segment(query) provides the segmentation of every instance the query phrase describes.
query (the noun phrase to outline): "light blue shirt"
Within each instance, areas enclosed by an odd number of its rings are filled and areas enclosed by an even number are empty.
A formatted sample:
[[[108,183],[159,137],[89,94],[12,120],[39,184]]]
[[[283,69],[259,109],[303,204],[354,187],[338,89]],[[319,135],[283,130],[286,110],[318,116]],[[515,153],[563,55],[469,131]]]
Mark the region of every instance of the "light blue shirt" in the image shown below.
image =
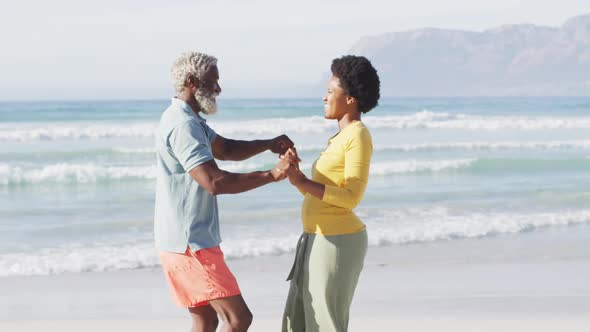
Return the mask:
[[[194,113],[189,105],[180,99],[173,98],[171,104],[162,115],[156,135],[157,175],[154,228],[156,248],[162,251],[184,253],[189,245],[192,251],[218,246],[221,241],[219,229],[218,206],[216,196],[211,195],[188,174],[194,168],[214,158],[211,145],[217,134],[207,125],[205,120]]]

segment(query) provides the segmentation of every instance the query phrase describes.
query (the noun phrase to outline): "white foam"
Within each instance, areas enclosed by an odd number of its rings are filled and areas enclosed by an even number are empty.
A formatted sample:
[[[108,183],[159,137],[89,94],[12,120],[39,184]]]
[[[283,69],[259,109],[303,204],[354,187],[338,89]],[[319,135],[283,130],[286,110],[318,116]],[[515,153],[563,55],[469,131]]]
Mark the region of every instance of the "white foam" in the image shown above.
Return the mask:
[[[412,115],[392,116],[367,116],[363,118],[363,122],[370,128],[403,129],[448,129],[481,130],[495,131],[508,129],[525,130],[558,129],[583,129],[590,128],[590,117],[559,117],[537,116],[486,116],[459,114],[439,113],[423,111]]]
[[[91,247],[79,245],[57,248],[42,249],[34,253],[24,253],[6,254],[0,256],[0,276],[29,275],[48,275],[64,273],[96,272],[142,268],[158,266],[159,262],[155,249],[151,243],[146,243],[139,245],[129,245],[117,247],[106,246],[96,247]]]
[[[407,115],[366,116],[362,119],[370,129],[450,129],[499,131],[508,129],[523,130],[564,129],[590,129],[590,117],[508,116],[486,116],[430,112],[424,111]],[[0,141],[70,140],[91,139],[126,138],[153,138],[158,126],[157,122],[122,123],[118,122],[106,123],[91,123],[77,122],[73,123],[28,124],[8,123],[0,124]],[[314,134],[335,132],[336,124],[319,116],[310,117],[284,118],[277,118],[235,121],[220,121],[214,118],[208,122],[214,130],[223,135],[277,135],[285,133],[290,134]]]
[[[432,206],[419,208],[369,211],[360,209],[359,213],[367,225],[370,246],[388,246],[396,244],[417,243],[468,238],[482,238],[503,234],[518,233],[543,228],[572,226],[590,223],[590,210],[538,213],[526,213],[472,212],[455,213],[445,206]],[[156,267],[160,263],[151,240],[140,243],[113,246],[103,245],[78,244],[54,248],[48,248],[26,253],[14,253],[0,255],[0,276],[31,275],[45,275],[65,273],[96,272]],[[266,237],[261,233],[253,232],[230,238],[225,238],[222,246],[227,259],[240,259],[259,256],[280,255],[294,251],[298,234],[294,233],[276,237]]]
[[[132,245],[114,246],[103,246],[71,245],[58,248],[50,248],[39,250],[33,253],[17,253],[0,255],[0,276],[31,275],[49,275],[65,273],[98,272],[135,269],[156,267],[160,265],[157,252],[151,241],[146,243]],[[241,239],[234,242],[228,241],[224,242],[223,248],[226,259],[238,259],[268,255],[279,255],[294,251],[298,235],[294,234],[283,238],[258,238]]]
[[[406,115],[392,115],[378,116],[368,115],[363,117],[363,121],[370,129],[452,129],[475,130],[487,130],[492,131],[510,129],[530,130],[553,129],[581,129],[590,128],[590,117],[560,117],[538,116],[487,116],[430,112],[424,111]],[[309,117],[285,118],[275,118],[234,122],[218,122],[212,119],[209,123],[214,129],[222,134],[267,134],[296,133],[307,134],[332,132],[336,130],[335,123],[320,116],[313,116]]]
[[[0,185],[35,184],[47,183],[66,184],[83,184],[127,180],[156,180],[156,165],[142,166],[107,166],[90,163],[82,164],[61,163],[49,165],[39,168],[30,168],[23,166],[15,166],[0,163]],[[384,175],[402,173],[429,172],[435,172],[450,169],[457,169],[469,166],[478,159],[457,159],[455,160],[409,160],[372,163],[371,168],[371,175]],[[272,164],[247,161],[242,162],[220,162],[219,167],[230,172],[248,172],[270,168]],[[311,163],[303,163],[299,166],[304,170],[310,170]]]
[[[120,148],[113,148],[112,150],[117,153],[126,154],[155,154],[157,149],[153,148],[128,148],[122,147]]]
[[[444,240],[450,240],[460,238],[476,238],[529,231],[540,228],[585,224],[590,223],[590,210],[522,214],[490,212],[472,213],[452,213],[447,207],[440,206],[417,209],[403,209],[386,211],[381,216],[373,217],[371,222],[367,223],[370,230],[370,244],[375,246]]]
[[[80,123],[21,124],[0,124],[0,141],[15,141],[60,140],[106,139],[115,138],[154,138],[158,126],[158,122],[131,123],[127,124],[117,123],[104,123],[98,124],[79,122]],[[322,133],[336,129],[335,124],[318,116],[291,118],[276,118],[257,120],[233,121],[209,121],[208,124],[218,133],[224,135],[278,135],[286,133]]]
[[[153,138],[157,127],[157,123],[131,123],[127,124],[115,123],[96,124],[88,123],[52,123],[48,124],[28,124],[24,125],[16,124],[5,124],[0,127],[0,141],[19,141],[24,142],[28,141],[49,140],[71,140],[94,139],[123,138]]]
[[[219,168],[229,172],[249,172],[257,170],[261,170],[266,164],[258,164],[252,161],[229,162],[219,161],[218,164]]]
[[[524,150],[567,150],[590,149],[590,140],[569,140],[567,141],[524,141],[520,142],[516,141],[495,142],[491,141],[461,142],[429,143],[400,145],[378,146],[374,149],[377,151],[383,151],[388,150],[409,152],[409,151],[432,150],[457,149],[470,150],[509,150],[513,149]]]
[[[284,118],[274,118],[258,120],[250,120],[235,122],[217,122],[213,120],[209,122],[210,126],[217,132],[223,135],[270,135],[291,134],[295,133],[302,134],[316,134],[330,132],[337,129],[337,125],[332,121],[327,120],[319,116],[312,116],[310,117]]]
[[[478,160],[476,159],[456,159],[454,160],[409,160],[385,162],[373,163],[370,170],[371,175],[384,175],[400,173],[433,172],[451,169],[456,169],[468,167]]]
[[[90,163],[84,164],[59,163],[45,166],[41,168],[29,168],[22,166],[14,166],[0,163],[0,185],[19,184],[34,184],[47,183],[70,184],[82,184],[126,180],[156,180],[156,165],[142,166],[107,166]],[[248,172],[261,169],[267,165],[246,161],[244,162],[220,162],[218,167],[231,172]]]
[[[371,164],[370,175],[385,175],[402,173],[435,172],[451,169],[458,169],[470,166],[479,159],[462,159],[440,160],[415,160],[407,160],[387,162],[375,162]],[[259,164],[252,162],[220,162],[219,165],[222,169],[232,172],[246,172],[268,168],[271,164]],[[312,167],[312,163],[300,163],[300,169],[307,171]]]
[[[27,184],[50,183],[93,183],[112,180],[135,179],[155,179],[155,166],[134,167],[103,166],[90,163],[88,164],[76,164],[60,163],[38,168],[30,168],[0,164],[0,184],[6,185],[11,184]]]
[[[409,152],[420,151],[443,150],[585,150],[590,149],[590,140],[550,140],[546,141],[475,141],[453,142],[427,142],[415,144],[384,144],[385,142],[374,141],[374,151],[388,151]],[[311,152],[322,151],[326,149],[326,144],[308,145],[300,145],[296,146],[298,152]]]
[[[227,238],[222,245],[225,256],[229,259],[240,259],[252,257],[266,256],[271,255],[276,256],[292,252],[295,250],[298,238],[300,234],[291,234],[293,235],[276,238],[263,238],[259,237],[246,239],[240,238],[230,239],[232,238]]]

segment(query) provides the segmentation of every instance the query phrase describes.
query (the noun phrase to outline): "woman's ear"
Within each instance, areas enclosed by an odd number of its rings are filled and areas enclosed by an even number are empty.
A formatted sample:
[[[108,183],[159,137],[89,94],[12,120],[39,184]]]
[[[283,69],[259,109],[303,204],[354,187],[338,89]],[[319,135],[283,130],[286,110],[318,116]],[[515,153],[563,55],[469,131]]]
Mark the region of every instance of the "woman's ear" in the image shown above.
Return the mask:
[[[356,103],[356,98],[355,98],[351,96],[347,96],[346,99],[347,106],[348,105],[352,105]]]

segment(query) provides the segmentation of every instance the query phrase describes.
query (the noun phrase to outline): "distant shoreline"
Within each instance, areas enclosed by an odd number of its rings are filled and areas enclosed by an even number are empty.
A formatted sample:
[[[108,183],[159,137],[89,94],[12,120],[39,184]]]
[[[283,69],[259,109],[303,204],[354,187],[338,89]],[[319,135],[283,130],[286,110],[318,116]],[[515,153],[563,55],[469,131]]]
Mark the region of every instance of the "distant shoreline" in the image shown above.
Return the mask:
[[[516,100],[521,99],[549,99],[553,98],[558,99],[590,99],[590,95],[545,95],[541,96],[529,95],[520,95],[516,96],[506,95],[494,96],[490,95],[466,96],[386,96],[382,97],[381,102],[385,100],[448,100],[459,99],[466,100],[471,99],[475,100],[496,99]],[[14,99],[0,100],[0,104],[19,104],[32,103],[34,104],[47,102],[56,103],[96,103],[119,102],[165,102],[169,101],[171,97],[165,97],[161,98],[132,98],[124,99],[120,98],[90,99],[42,99],[34,100]],[[229,98],[219,97],[219,102],[222,103],[225,101],[254,101],[259,100],[270,101],[274,100],[281,101],[313,101],[318,100],[318,96],[310,96],[306,97],[266,97],[244,98]]]

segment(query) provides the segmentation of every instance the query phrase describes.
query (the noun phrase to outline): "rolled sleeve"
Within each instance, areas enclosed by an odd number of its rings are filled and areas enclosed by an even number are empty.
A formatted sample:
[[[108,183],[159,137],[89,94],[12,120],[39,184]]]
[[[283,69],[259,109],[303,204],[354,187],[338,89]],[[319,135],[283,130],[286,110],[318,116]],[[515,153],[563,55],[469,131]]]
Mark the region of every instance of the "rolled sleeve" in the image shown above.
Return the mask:
[[[349,209],[355,208],[363,198],[368,181],[370,165],[370,161],[372,154],[372,143],[370,135],[366,129],[353,136],[345,147],[344,170],[344,176],[342,184],[338,186],[326,185],[322,201],[337,206]]]
[[[208,161],[213,159],[210,143],[215,137],[215,133],[211,130],[213,136],[210,141],[209,136],[204,127],[198,121],[188,121],[175,128],[171,133],[169,140],[170,149],[171,149],[175,156],[186,172],[189,172],[196,167]]]

